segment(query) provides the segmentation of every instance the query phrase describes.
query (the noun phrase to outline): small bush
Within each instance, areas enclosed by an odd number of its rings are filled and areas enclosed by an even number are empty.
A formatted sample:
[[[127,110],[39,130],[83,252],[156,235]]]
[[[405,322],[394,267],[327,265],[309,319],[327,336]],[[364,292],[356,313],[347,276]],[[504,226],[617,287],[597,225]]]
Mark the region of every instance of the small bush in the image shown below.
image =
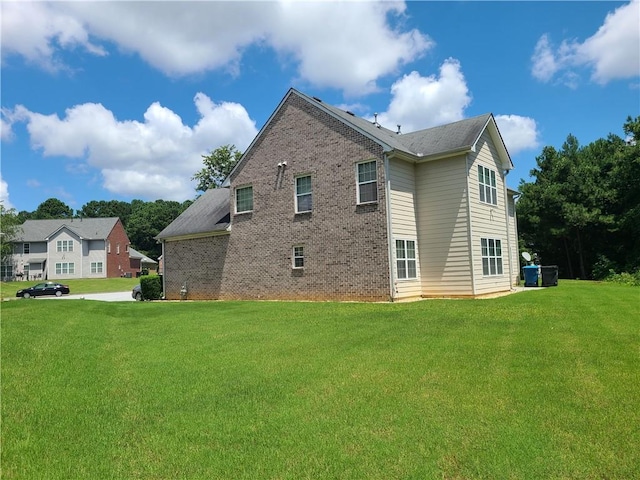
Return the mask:
[[[161,276],[154,275],[156,276],[147,276],[141,277],[140,281],[141,287],[142,295],[145,300],[157,300],[162,298],[162,283]]]
[[[605,279],[605,281],[610,282],[627,285],[634,286],[640,286],[640,269],[634,273],[623,272],[618,274],[611,270],[609,274]]]

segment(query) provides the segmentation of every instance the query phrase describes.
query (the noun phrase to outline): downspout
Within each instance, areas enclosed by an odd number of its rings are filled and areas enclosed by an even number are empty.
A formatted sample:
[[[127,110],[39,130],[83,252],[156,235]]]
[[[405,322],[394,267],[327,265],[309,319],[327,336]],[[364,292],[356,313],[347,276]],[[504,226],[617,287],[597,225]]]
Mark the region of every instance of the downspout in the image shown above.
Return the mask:
[[[385,199],[386,207],[387,229],[388,258],[390,293],[390,298],[392,302],[395,300],[395,283],[393,263],[393,244],[392,229],[391,206],[390,196],[391,188],[391,184],[389,170],[389,158],[385,152],[384,157],[385,185]]]
[[[167,294],[166,287],[165,269],[166,265],[165,246],[165,241],[163,238],[161,241],[161,246],[162,266],[162,270],[160,273],[162,279],[162,283],[163,299],[166,299]]]
[[[505,205],[505,216],[507,237],[509,261],[509,282],[510,290],[513,290],[514,286],[513,277],[513,255],[511,243],[510,238],[509,211],[509,207],[506,177],[508,176],[509,170],[503,170],[503,193]],[[514,206],[514,221],[515,219],[515,204]]]
[[[467,192],[467,213],[468,235],[469,247],[470,269],[472,291],[472,295],[476,296],[476,277],[474,257],[473,231],[472,224],[470,184],[470,175],[471,169],[469,165],[469,154],[467,153],[465,157],[466,174]]]

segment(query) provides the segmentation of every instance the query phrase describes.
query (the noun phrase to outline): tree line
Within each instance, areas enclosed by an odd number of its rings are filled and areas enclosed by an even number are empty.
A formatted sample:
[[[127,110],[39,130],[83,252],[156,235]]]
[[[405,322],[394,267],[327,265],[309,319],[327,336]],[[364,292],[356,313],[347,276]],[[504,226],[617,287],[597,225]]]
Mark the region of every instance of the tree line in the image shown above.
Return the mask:
[[[625,272],[640,276],[640,117],[628,117],[623,126],[625,138],[612,134],[584,146],[580,145],[576,137],[570,134],[559,150],[547,145],[536,159],[536,167],[529,173],[533,181],[522,181],[519,187],[520,194],[516,207],[521,250],[536,254],[540,263],[546,265],[558,265],[561,276],[565,278],[598,279]]]

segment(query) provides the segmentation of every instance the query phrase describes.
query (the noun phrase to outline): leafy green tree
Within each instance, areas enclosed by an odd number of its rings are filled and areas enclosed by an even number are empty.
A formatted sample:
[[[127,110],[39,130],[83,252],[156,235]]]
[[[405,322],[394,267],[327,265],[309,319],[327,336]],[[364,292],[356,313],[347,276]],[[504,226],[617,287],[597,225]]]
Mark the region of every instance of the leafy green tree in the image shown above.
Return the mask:
[[[640,122],[629,118],[624,129],[631,140],[627,142],[613,134],[581,148],[575,136],[569,135],[560,150],[546,146],[536,160],[537,166],[530,172],[535,182],[522,182],[520,186],[521,195],[518,204],[518,224],[522,239],[527,249],[540,254],[544,263],[560,264],[565,276],[585,278],[601,277],[611,270],[629,269],[634,272],[640,265],[640,253],[637,241],[640,221],[640,189],[640,159],[637,142],[632,141],[640,130]]]
[[[63,202],[55,198],[49,198],[39,205],[33,213],[32,218],[35,219],[60,219],[73,218],[73,210]]]
[[[193,176],[191,180],[198,180],[196,191],[204,192],[211,188],[217,188],[221,186],[223,182],[233,169],[242,156],[242,152],[238,151],[234,145],[224,145],[214,150],[208,155],[202,155],[204,167]]]
[[[0,260],[2,264],[8,263],[9,259],[13,253],[13,242],[20,228],[21,222],[15,210],[16,209],[6,209],[3,203],[0,201]]]
[[[114,200],[106,201],[102,200],[98,201],[93,200],[86,203],[77,213],[78,216],[88,218],[95,218],[118,217],[126,228],[133,209],[132,204],[127,202]]]
[[[157,235],[186,209],[193,202],[189,201],[182,203],[174,201],[157,200],[154,202],[145,202],[137,201],[136,206],[129,220],[126,230],[130,241],[134,248],[145,254],[151,258],[156,259],[161,255],[161,245],[153,238]]]

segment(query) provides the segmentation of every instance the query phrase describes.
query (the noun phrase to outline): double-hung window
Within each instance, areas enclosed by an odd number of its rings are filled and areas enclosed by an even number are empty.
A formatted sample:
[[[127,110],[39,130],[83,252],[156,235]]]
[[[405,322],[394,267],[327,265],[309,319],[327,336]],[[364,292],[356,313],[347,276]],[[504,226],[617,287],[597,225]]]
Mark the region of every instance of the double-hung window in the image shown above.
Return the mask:
[[[503,275],[503,265],[501,243],[500,239],[482,238],[481,241],[482,263],[483,269],[483,275],[488,276]]]
[[[497,205],[496,172],[478,164],[479,192],[480,201],[494,205]]]
[[[30,244],[28,243],[24,243],[23,246],[23,254],[29,254],[30,252]]]
[[[61,262],[55,264],[55,271],[56,275],[75,274],[75,266],[73,262]]]
[[[358,197],[357,200],[358,204],[377,202],[378,198],[377,193],[377,164],[375,160],[357,164],[357,193]]]
[[[103,273],[103,263],[101,262],[91,262],[90,267],[92,275],[93,274],[99,273]]]
[[[73,250],[73,241],[71,240],[58,240],[56,244],[57,249],[56,247],[57,252],[72,252]]]
[[[296,213],[301,213],[308,212],[312,211],[312,192],[311,175],[296,177],[295,181],[296,183]]]
[[[243,187],[236,188],[236,197],[235,199],[236,213],[242,213],[249,212],[253,211],[253,190],[252,186],[247,186]]]
[[[299,245],[293,247],[293,260],[292,265],[294,269],[300,269],[304,268],[304,246]]]
[[[398,279],[413,279],[417,278],[416,257],[416,252],[415,241],[411,240],[396,240],[396,254],[397,276]]]

